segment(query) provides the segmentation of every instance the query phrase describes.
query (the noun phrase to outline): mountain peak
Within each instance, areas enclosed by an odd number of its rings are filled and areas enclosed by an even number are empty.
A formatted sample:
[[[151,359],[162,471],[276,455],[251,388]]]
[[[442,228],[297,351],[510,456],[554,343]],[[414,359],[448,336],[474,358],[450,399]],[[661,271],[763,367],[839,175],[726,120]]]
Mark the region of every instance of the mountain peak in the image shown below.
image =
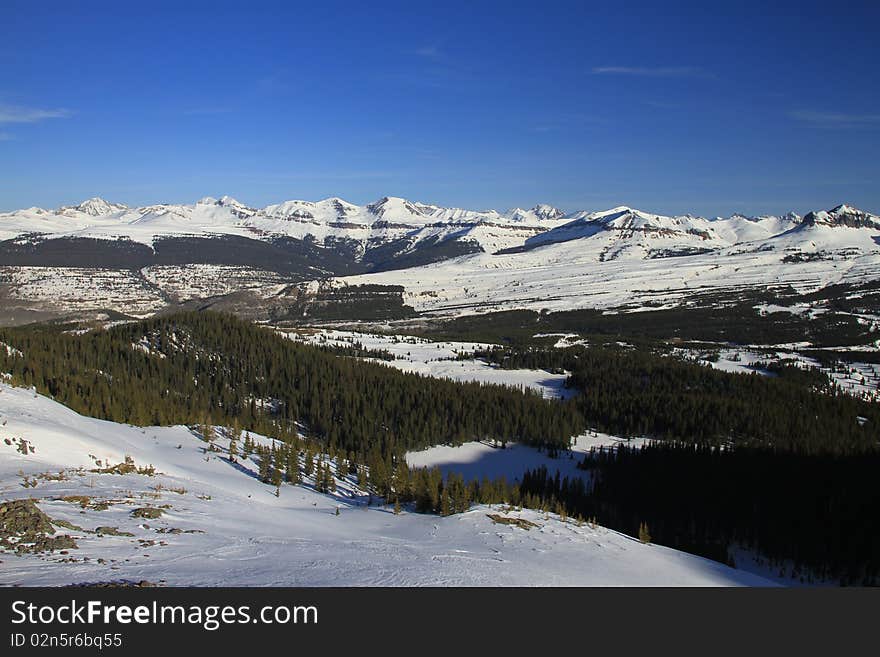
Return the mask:
[[[197,201],[196,205],[214,205],[222,207],[245,208],[248,207],[229,195],[224,195],[218,199],[210,196],[203,197]]]
[[[381,199],[367,206],[368,211],[381,218],[402,219],[410,218],[414,216],[422,217],[430,215],[430,207],[414,203],[404,198],[391,196],[386,196]]]
[[[122,210],[127,209],[127,206],[108,202],[102,198],[98,197],[92,197],[75,206],[67,206],[60,208],[61,211],[70,210],[81,212],[93,216],[100,216],[110,214]]]
[[[382,208],[394,205],[405,205],[410,203],[408,200],[401,197],[391,196],[385,196],[380,199],[368,205],[368,207]]]
[[[807,226],[819,226],[880,229],[880,218],[857,208],[845,204],[841,204],[827,211],[812,211],[804,216],[803,224]]]
[[[557,220],[565,217],[565,213],[557,208],[547,204],[539,204],[527,210],[517,207],[506,212],[503,216],[508,220],[512,222],[530,224],[540,224],[540,222]]]
[[[318,202],[321,203],[332,204],[333,206],[338,207],[356,208],[359,207],[339,197],[333,196],[324,199]]]
[[[622,218],[646,218],[654,216],[627,206],[617,206],[610,209],[590,213],[584,216],[584,219],[588,221],[595,221],[605,223],[609,223]]]
[[[565,216],[565,213],[561,210],[548,204],[537,204],[530,210],[534,215],[543,220],[552,220],[559,219]]]
[[[217,205],[243,208],[248,207],[243,204],[234,198],[228,195],[224,195],[217,201]]]

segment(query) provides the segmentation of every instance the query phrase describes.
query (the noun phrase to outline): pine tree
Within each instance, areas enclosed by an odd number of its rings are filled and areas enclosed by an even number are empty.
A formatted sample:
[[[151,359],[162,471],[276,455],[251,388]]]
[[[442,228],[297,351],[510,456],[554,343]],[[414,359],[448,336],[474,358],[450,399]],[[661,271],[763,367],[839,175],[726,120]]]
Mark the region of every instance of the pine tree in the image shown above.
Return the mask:
[[[441,496],[440,505],[440,512],[441,516],[448,516],[452,514],[452,509],[448,487],[444,486]]]
[[[306,476],[311,476],[314,471],[314,454],[312,450],[311,446],[309,446],[306,451],[304,463],[304,472]]]
[[[270,479],[271,457],[271,453],[268,448],[262,447],[258,451],[259,457],[259,480],[265,483],[269,483]]]
[[[319,458],[315,468],[315,477],[314,475],[315,488],[318,492],[325,493],[328,491],[328,485],[326,479],[325,463]]]
[[[324,492],[326,493],[331,491],[333,479],[329,462],[325,462],[323,469],[323,484]]]
[[[651,536],[649,532],[648,527],[646,522],[641,522],[639,528],[638,537],[641,542],[646,544],[651,543]]]
[[[230,462],[235,463],[238,454],[237,439],[237,435],[234,431],[231,437],[229,443],[228,453]]]
[[[273,465],[270,472],[271,482],[273,484],[277,487],[280,487],[282,480],[282,471],[279,465],[276,460]]]
[[[285,474],[288,481],[293,484],[297,484],[301,482],[301,478],[299,468],[298,452],[294,449],[290,449],[288,452],[285,467]]]
[[[209,445],[209,449],[213,451],[213,442],[216,437],[215,429],[209,420],[205,420],[202,425],[201,430],[203,440]]]
[[[394,493],[397,498],[402,498],[406,501],[411,499],[411,479],[409,469],[404,458],[399,458],[394,471]]]

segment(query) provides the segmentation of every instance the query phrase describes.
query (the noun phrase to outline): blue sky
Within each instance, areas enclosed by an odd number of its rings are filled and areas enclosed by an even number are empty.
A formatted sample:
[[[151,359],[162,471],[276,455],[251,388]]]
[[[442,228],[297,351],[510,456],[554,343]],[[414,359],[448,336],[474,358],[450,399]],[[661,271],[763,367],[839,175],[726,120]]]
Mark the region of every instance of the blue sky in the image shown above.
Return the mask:
[[[714,214],[803,211],[844,202],[880,212],[880,52],[878,3],[757,4],[721,3],[379,3],[188,3],[46,3],[5,1],[0,24],[0,209],[73,203],[94,195],[125,203],[192,202],[203,196],[229,194],[255,207],[287,199],[339,196],[361,204],[389,194],[442,205],[499,209],[545,202],[567,209],[598,209],[624,204],[658,212]]]

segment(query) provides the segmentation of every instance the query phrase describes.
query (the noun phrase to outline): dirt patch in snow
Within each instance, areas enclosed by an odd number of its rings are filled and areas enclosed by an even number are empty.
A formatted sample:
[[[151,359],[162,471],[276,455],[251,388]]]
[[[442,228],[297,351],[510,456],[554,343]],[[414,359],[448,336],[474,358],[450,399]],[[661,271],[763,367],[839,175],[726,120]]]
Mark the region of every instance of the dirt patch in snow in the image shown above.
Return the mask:
[[[70,535],[54,536],[56,530],[50,517],[41,511],[31,499],[23,500],[5,501],[0,504],[0,547],[19,553],[36,553],[79,548]]]

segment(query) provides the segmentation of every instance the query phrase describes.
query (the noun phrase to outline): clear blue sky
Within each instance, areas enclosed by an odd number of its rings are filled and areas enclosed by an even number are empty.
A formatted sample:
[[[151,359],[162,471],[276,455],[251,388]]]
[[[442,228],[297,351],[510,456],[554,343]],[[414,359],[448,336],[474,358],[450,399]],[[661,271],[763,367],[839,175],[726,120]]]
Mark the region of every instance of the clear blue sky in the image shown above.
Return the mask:
[[[767,3],[564,3],[514,2],[290,3],[177,3],[5,2],[0,16],[0,209],[67,204],[95,195],[127,203],[192,202],[203,196],[229,194],[255,207],[285,199],[339,196],[360,204],[387,195],[468,208],[505,208],[547,202],[571,211],[626,204],[654,211],[714,214],[801,211],[845,202],[880,212],[880,3],[839,2],[767,7]]]

